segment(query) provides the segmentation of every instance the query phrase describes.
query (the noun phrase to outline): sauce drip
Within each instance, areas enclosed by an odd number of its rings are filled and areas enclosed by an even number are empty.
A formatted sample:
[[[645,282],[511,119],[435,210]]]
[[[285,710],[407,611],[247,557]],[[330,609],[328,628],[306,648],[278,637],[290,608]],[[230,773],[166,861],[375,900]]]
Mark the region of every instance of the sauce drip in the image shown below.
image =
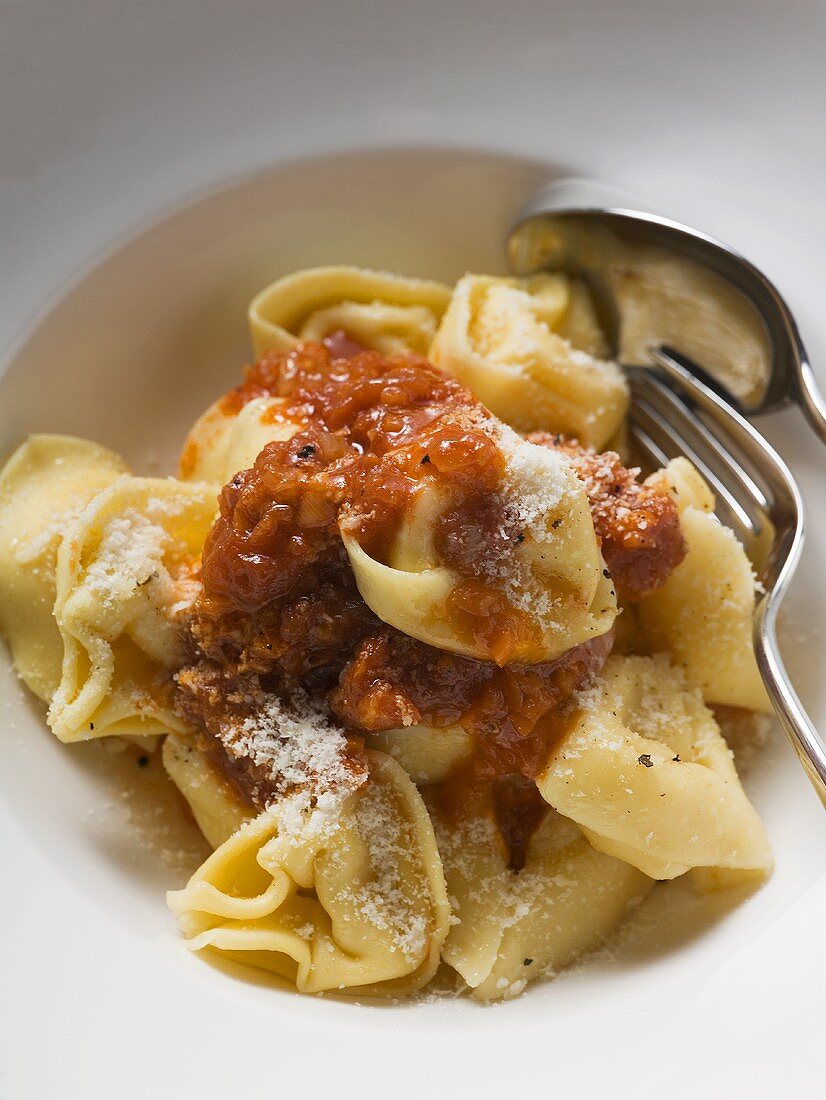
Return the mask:
[[[525,864],[530,839],[550,808],[540,794],[537,785],[522,775],[511,775],[502,777],[492,785],[492,802],[494,817],[508,850],[510,867],[515,871],[521,870]]]

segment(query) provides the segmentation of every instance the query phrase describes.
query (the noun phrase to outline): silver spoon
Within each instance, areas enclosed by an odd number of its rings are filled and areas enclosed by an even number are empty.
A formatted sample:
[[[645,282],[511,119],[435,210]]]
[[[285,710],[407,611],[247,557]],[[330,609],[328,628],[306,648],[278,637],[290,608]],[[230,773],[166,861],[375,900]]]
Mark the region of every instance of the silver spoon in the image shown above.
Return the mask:
[[[605,189],[585,181],[561,181],[538,194],[520,216],[509,242],[510,261],[517,275],[558,268],[578,274],[589,282],[617,357],[626,367],[632,391],[631,427],[636,443],[654,464],[662,465],[680,453],[688,455],[716,490],[720,518],[736,531],[766,588],[755,609],[753,635],[758,666],[775,711],[819,797],[826,808],[826,745],[803,708],[783,664],[776,633],[777,613],[799,559],[804,536],[804,511],[799,489],[783,460],[745,417],[798,402],[820,438],[826,443],[826,404],[815,383],[794,319],[778,291],[753,265],[719,242],[673,221],[606,200]]]
[[[549,268],[565,270],[581,275],[593,290],[602,321],[616,357],[622,364],[651,365],[650,348],[667,347],[696,364],[703,381],[729,400],[741,415],[753,416],[797,403],[822,441],[826,442],[826,401],[817,386],[793,316],[776,287],[753,264],[721,242],[675,221],[642,210],[616,191],[590,181],[572,179],[555,182],[539,192],[520,213],[508,243],[510,264],[518,275]]]

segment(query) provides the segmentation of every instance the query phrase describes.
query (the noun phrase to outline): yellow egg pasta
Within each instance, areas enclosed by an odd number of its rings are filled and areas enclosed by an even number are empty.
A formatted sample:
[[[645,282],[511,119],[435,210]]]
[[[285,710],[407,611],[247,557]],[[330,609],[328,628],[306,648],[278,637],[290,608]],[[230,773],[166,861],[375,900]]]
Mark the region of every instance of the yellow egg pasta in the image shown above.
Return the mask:
[[[634,865],[653,879],[671,879],[693,868],[719,868],[749,876],[766,874],[773,861],[761,823],[740,784],[733,760],[714,719],[696,689],[688,687],[680,671],[669,664],[667,657],[615,656],[608,660],[602,682],[595,688],[564,738],[555,746],[537,785],[544,799],[560,813],[574,821],[598,849]]]
[[[489,1001],[517,996],[531,979],[552,976],[598,945],[620,922],[632,906],[643,899],[655,883],[631,865],[594,849],[574,824],[551,810],[540,824],[529,843],[525,865],[519,872],[509,869],[506,848],[490,813],[482,799],[465,803],[458,817],[441,813],[431,804],[454,917],[442,952],[444,960],[457,970],[478,1000]]]
[[[564,278],[566,283],[567,299],[565,310],[555,323],[549,322],[549,326],[574,347],[599,360],[606,360],[609,355],[608,343],[596,313],[592,296],[588,288],[582,280],[576,277],[544,274],[531,277],[526,283],[536,296],[536,286],[541,286],[543,282],[552,278]]]
[[[63,645],[53,614],[56,589],[55,576],[57,552],[64,530],[97,492],[127,472],[126,464],[114,453],[93,443],[69,436],[33,435],[14,452],[0,474],[0,629],[8,641],[17,672],[33,693],[48,703],[60,683]]]
[[[270,351],[285,351],[304,341],[319,340],[342,329],[354,342],[386,354],[411,352],[426,355],[450,299],[450,288],[434,281],[406,278],[366,269],[341,265],[302,270],[277,280],[254,298],[249,308],[249,323],[256,357]]]
[[[456,772],[473,752],[473,737],[458,724],[439,728],[419,724],[367,734],[366,740],[370,747],[386,753],[399,763],[417,787],[443,782]]]
[[[216,401],[198,420],[188,434],[180,459],[180,478],[186,481],[210,482],[220,486],[225,484],[239,471],[251,467],[259,453],[270,442],[289,440],[298,429],[298,425],[279,414],[282,399],[256,398],[246,404],[239,410],[228,410],[223,400]]]
[[[386,563],[371,558],[345,528],[342,536],[361,595],[375,614],[398,630],[437,648],[477,658],[531,663],[554,659],[570,648],[609,630],[616,616],[616,598],[600,553],[584,489],[563,457],[548,449],[524,441],[504,425],[495,429],[507,463],[502,502],[522,523],[522,541],[511,549],[496,575],[480,576],[493,590],[504,593],[512,607],[526,614],[534,631],[503,656],[488,651],[484,637],[464,634],[450,613],[449,600],[462,579],[449,567],[439,562],[433,539],[434,524],[443,505],[439,493],[422,490],[418,504],[399,531]]]
[[[187,728],[172,707],[169,673],[181,665],[181,639],[174,617],[197,592],[189,573],[216,513],[215,488],[201,483],[184,483],[173,480],[123,477],[96,495],[66,531],[57,555],[55,617],[64,647],[61,681],[49,708],[48,723],[60,740],[69,742],[122,733],[147,734]]]
[[[468,274],[458,282],[430,351],[431,360],[470,388],[493,413],[520,432],[545,430],[575,437],[584,444],[600,448],[618,431],[629,405],[628,387],[618,367],[574,346],[558,329],[566,314],[571,292],[564,276],[536,276],[526,281]],[[567,330],[572,337],[587,329],[584,306],[579,304]],[[590,348],[596,345],[593,336],[581,337]],[[582,303],[582,288],[575,293],[576,302]]]
[[[189,734],[173,733],[164,738],[162,749],[162,759],[165,770],[186,800],[199,827],[208,843],[214,848],[218,848],[244,824],[256,816],[255,810],[241,800],[218,770],[209,760],[205,753],[198,749]]]
[[[689,552],[661,587],[638,603],[638,623],[648,652],[669,651],[673,661],[683,669],[690,683],[699,686],[706,702],[768,712],[772,711],[756,662],[752,641],[752,625],[756,588],[753,570],[745,551],[732,532],[713,515],[714,498],[708,486],[693,467],[684,459],[674,461],[659,476],[666,478],[679,503],[681,527]]]
[[[713,513],[716,505],[715,497],[709,486],[689,460],[683,457],[677,457],[669,462],[665,467],[655,472],[647,478],[645,484],[658,487],[670,494],[680,514],[689,506],[706,513]]]
[[[169,902],[193,950],[209,948],[235,960],[271,971],[293,982],[301,992],[353,989],[376,995],[396,995],[418,989],[434,975],[447,930],[449,911],[441,865],[430,820],[418,793],[400,766],[382,753],[371,752],[369,781],[330,813],[289,795],[233,835],[201,866],[184,889],[169,895]]]

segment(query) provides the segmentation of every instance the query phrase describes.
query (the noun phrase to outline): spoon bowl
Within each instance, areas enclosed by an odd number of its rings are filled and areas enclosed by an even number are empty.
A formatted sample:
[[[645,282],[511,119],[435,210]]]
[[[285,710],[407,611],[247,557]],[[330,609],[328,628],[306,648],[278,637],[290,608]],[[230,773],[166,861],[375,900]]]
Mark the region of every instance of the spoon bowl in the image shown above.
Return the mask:
[[[690,364],[700,379],[725,398],[742,414],[750,417],[798,403],[820,439],[826,442],[826,401],[817,386],[794,318],[780,292],[758,268],[725,244],[678,222],[640,209],[615,192],[586,180],[561,180],[540,191],[520,213],[508,241],[509,262],[516,274],[525,275],[542,270],[564,270],[583,279],[590,287],[615,357],[625,366],[652,365],[654,348],[669,348]]]
[[[560,268],[588,282],[615,356],[625,368],[632,394],[631,429],[634,447],[656,467],[679,455],[687,455],[715,490],[718,517],[732,529],[744,546],[762,586],[753,617],[753,638],[758,667],[776,714],[815,790],[826,808],[826,743],[810,720],[788,677],[777,642],[777,615],[800,556],[805,527],[803,500],[789,469],[747,417],[798,402],[820,438],[826,443],[826,405],[816,386],[794,319],[779,292],[757,268],[722,243],[676,222],[623,205],[586,181],[562,181],[539,193],[518,219],[508,244],[511,265],[519,275]]]

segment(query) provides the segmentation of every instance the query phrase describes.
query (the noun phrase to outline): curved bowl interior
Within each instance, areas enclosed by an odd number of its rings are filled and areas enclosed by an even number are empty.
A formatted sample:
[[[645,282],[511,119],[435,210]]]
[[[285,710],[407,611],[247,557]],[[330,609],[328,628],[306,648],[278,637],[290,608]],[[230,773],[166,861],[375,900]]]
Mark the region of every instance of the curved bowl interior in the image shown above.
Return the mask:
[[[567,166],[489,154],[410,149],[299,160],[235,182],[173,211],[96,262],[44,313],[13,354],[0,382],[0,450],[6,454],[28,431],[64,432],[93,438],[121,452],[141,473],[170,473],[187,427],[211,400],[234,383],[249,355],[244,310],[254,292],[280,274],[310,264],[349,262],[451,280],[468,270],[502,272],[507,229],[533,189],[567,170]],[[364,1022],[363,1010],[336,999],[306,999],[187,957],[164,903],[164,889],[180,885],[204,849],[156,764],[136,770],[132,756],[113,754],[100,744],[62,747],[46,732],[40,707],[28,698],[3,659],[5,734],[0,745],[0,819],[10,831],[25,834],[10,860],[22,884],[20,929],[42,929],[40,961],[56,982],[76,982],[80,955],[102,1005],[128,981],[135,1011],[147,1013],[153,1041],[171,1020],[184,1042],[201,1042],[217,1018],[243,1061],[273,1026],[323,1035],[327,1050],[342,1052]],[[703,903],[680,882],[656,891],[628,934],[587,965],[557,983],[537,985],[520,1001],[486,1014],[464,1001],[371,1011],[367,1024],[392,1052],[405,1050],[397,1023],[403,1017],[407,1038],[427,1035],[437,1019],[463,1044],[472,1023],[475,1044],[506,1039],[514,1051],[541,1042],[549,1023],[559,1043],[580,1044],[579,1033],[618,1028],[632,1043],[633,1019],[644,1020],[659,1044],[668,1030],[661,1007],[698,996],[698,990],[748,987],[780,937],[788,944],[800,904],[814,891],[823,914],[826,865],[822,812],[786,744],[774,737],[750,769],[746,781],[777,851],[777,871],[766,887],[738,906],[729,894]],[[803,660],[823,599],[798,599],[787,644],[800,684],[816,718],[826,715],[825,687]],[[48,936],[46,918],[58,896],[66,950]],[[217,1078],[199,1070],[205,1097],[230,1077],[222,1059]],[[780,447],[803,428],[786,420],[774,432]],[[801,592],[813,592],[816,564],[808,557]],[[255,1080],[248,1065],[237,1080]],[[118,1039],[109,1056],[124,1054]]]

